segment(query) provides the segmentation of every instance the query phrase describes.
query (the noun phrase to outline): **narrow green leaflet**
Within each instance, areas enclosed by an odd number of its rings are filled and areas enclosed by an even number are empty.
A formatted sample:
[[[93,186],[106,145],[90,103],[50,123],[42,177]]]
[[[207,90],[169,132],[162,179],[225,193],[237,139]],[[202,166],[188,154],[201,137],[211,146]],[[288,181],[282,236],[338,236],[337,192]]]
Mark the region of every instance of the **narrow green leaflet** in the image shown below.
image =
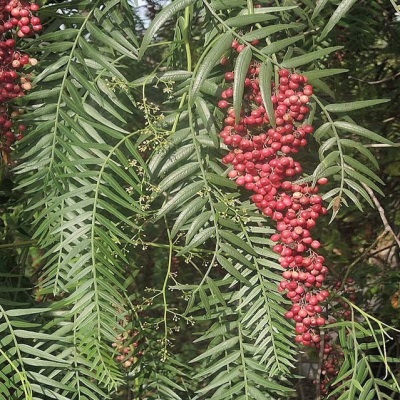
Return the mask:
[[[244,383],[240,382],[227,390],[227,384],[229,385],[242,375],[242,373],[239,366],[228,371],[224,371],[220,373],[205,387],[203,387],[196,392],[201,393],[206,393],[213,389],[218,388],[214,395],[211,397],[205,397],[211,400],[216,400],[231,399],[233,394],[237,395],[237,391],[241,389]],[[221,396],[221,390],[223,391]]]
[[[235,182],[228,178],[220,175],[214,174],[216,173],[207,172],[206,175],[207,181],[217,186],[222,187],[226,187],[232,189],[237,189],[237,186]]]
[[[303,75],[307,77],[308,79],[311,80],[327,77],[345,73],[349,71],[348,69],[337,69],[331,68],[333,69],[318,69],[305,72],[303,72]]]
[[[345,169],[346,173],[360,182],[364,184],[368,187],[372,189],[377,192],[383,196],[384,196],[384,194],[380,188],[373,182],[371,180],[360,173],[346,166]]]
[[[193,379],[201,378],[199,377],[210,375],[218,371],[223,368],[227,368],[230,364],[237,360],[240,356],[240,353],[241,352],[237,351],[232,353],[226,357],[222,358],[221,360],[214,364],[211,364],[209,367],[195,375]]]
[[[221,250],[228,255],[234,259],[238,261],[243,265],[245,265],[253,270],[254,266],[254,265],[251,260],[247,259],[244,255],[235,248],[227,244],[221,242],[220,246]]]
[[[279,32],[286,29],[300,29],[304,27],[306,25],[299,23],[292,23],[288,24],[275,24],[270,26],[257,29],[254,30],[242,36],[242,39],[250,42],[254,40],[262,39],[273,34],[274,33]]]
[[[131,86],[139,86],[150,85],[158,82],[159,81],[184,81],[192,76],[191,72],[183,70],[176,70],[172,71],[159,72],[155,74],[150,74],[144,77],[139,78],[131,82]]]
[[[274,17],[271,18],[271,16],[267,14],[252,14],[250,15],[239,15],[225,20],[226,25],[230,26],[231,27],[241,27],[249,25],[251,25],[269,20],[274,19]]]
[[[327,111],[335,113],[345,113],[356,110],[385,103],[391,100],[389,99],[378,99],[374,100],[367,100],[351,102],[346,103],[330,104],[325,107]]]
[[[314,10],[311,19],[312,19],[316,18],[326,5],[329,1],[330,0],[318,0],[314,8]]]
[[[342,0],[341,2],[335,11],[331,16],[328,22],[325,26],[318,39],[320,40],[324,39],[340,20],[350,9],[356,2],[358,0]],[[313,13],[313,17],[315,17],[314,15]]]
[[[344,182],[352,189],[361,195],[369,204],[372,208],[375,208],[375,206],[370,196],[366,190],[359,184],[349,179],[344,179]]]
[[[388,139],[367,129],[352,123],[347,122],[343,121],[335,121],[334,124],[337,128],[365,137],[375,142],[393,145],[394,143]],[[327,106],[327,110],[328,108],[330,106]]]
[[[332,127],[331,123],[327,122],[322,125],[314,132],[313,136],[318,143],[326,134],[332,132]]]
[[[232,34],[228,32],[224,34],[219,36],[209,47],[205,52],[205,56],[201,60],[198,65],[200,65],[194,76],[191,82],[189,90],[189,103],[193,104],[201,88],[201,87],[213,68],[218,63],[221,58],[231,46],[233,38]]]
[[[188,203],[184,207],[177,218],[176,217],[175,223],[171,230],[171,236],[174,237],[179,231],[182,227],[190,218],[198,213],[204,206],[208,202],[207,198],[199,197]]]
[[[272,13],[286,11],[292,10],[296,8],[298,8],[298,6],[279,6],[275,7],[271,6],[272,7],[266,7],[254,8],[253,12],[256,14]],[[247,14],[250,12],[247,10],[245,10],[241,13],[243,14]]]
[[[108,47],[115,50],[124,55],[128,57],[133,59],[137,59],[137,55],[132,50],[127,48],[123,46],[115,40],[114,40],[95,25],[88,20],[86,26],[91,35],[96,39]]]
[[[218,262],[228,273],[230,275],[239,281],[250,287],[252,286],[251,282],[246,278],[234,267],[230,261],[221,255],[217,255],[217,260]]]
[[[320,59],[329,54],[342,48],[342,46],[332,46],[334,47],[330,47],[323,49],[311,52],[307,54],[300,56],[294,57],[289,60],[283,62],[282,65],[283,68],[296,68],[302,66],[318,59]]]
[[[350,165],[354,169],[359,171],[370,177],[378,182],[383,185],[385,184],[383,180],[381,178],[362,163],[355,159],[349,156],[345,155],[343,157],[345,162]]]
[[[353,192],[345,188],[343,188],[343,193],[345,193],[357,207],[361,212],[363,212],[363,208],[359,200],[354,194]]]
[[[315,176],[319,176],[321,173],[323,171],[329,167],[333,166],[333,165],[339,157],[340,154],[339,151],[334,151],[330,153],[325,157],[323,158],[322,159],[320,163],[315,170],[313,174]]]
[[[214,0],[212,1],[211,2],[211,7],[215,10],[222,10],[235,8],[240,7],[246,4],[246,0]]]
[[[155,217],[156,220],[167,214],[177,208],[186,201],[195,195],[200,192],[203,187],[203,181],[197,181],[199,182],[194,182],[188,185],[177,193],[176,195],[165,204],[163,206],[158,212]]]
[[[199,361],[205,358],[213,356],[217,354],[219,354],[228,350],[234,346],[238,342],[239,338],[237,337],[233,337],[209,349],[203,353],[196,357],[190,361],[191,363]]]
[[[340,144],[345,147],[352,148],[357,150],[363,155],[373,164],[376,169],[379,169],[379,165],[378,162],[375,157],[369,149],[364,146],[360,143],[350,139],[340,139]]]
[[[27,315],[39,314],[44,313],[51,310],[50,308],[30,308],[28,309],[14,309],[5,311],[5,314],[9,317],[19,317]]]
[[[246,252],[254,256],[258,256],[256,252],[250,245],[233,233],[229,231],[221,230],[220,233],[221,237],[231,244],[240,248]]]
[[[233,107],[235,114],[235,121],[237,124],[240,118],[245,81],[248,70],[252,57],[252,51],[250,47],[246,47],[243,51],[240,52],[237,58],[234,70],[234,74],[233,99]]]
[[[164,7],[162,9],[156,16],[150,25],[145,34],[142,41],[139,51],[138,56],[139,61],[143,56],[153,38],[156,37],[158,32],[166,22],[180,11],[193,4],[197,0],[176,0]]]
[[[206,223],[210,218],[212,216],[212,212],[210,211],[206,211],[197,216],[192,222],[186,235],[185,241],[186,245],[191,241],[195,234],[197,234],[200,229],[203,228]]]
[[[195,102],[196,106],[196,111],[200,118],[203,125],[207,132],[207,137],[212,139],[213,146],[218,147],[219,144],[218,139],[218,135],[213,115],[211,113],[208,105],[203,98],[197,97]],[[195,136],[198,140],[199,135]]]
[[[260,91],[262,98],[266,108],[267,114],[271,124],[275,128],[276,126],[275,113],[273,104],[271,99],[272,91],[272,85],[273,67],[271,61],[268,59],[267,61],[262,63],[260,67],[259,77],[259,81]]]
[[[304,39],[304,36],[305,35],[301,34],[296,36],[287,38],[273,42],[269,44],[261,50],[264,53],[268,55],[276,53],[281,50],[284,49],[300,40]]]
[[[160,176],[164,174],[172,168],[176,168],[179,163],[190,158],[193,155],[195,147],[192,143],[186,144],[188,145],[183,145],[173,152],[166,157],[162,158],[163,159],[159,160],[165,162],[161,165],[159,165],[160,169],[159,171],[154,171],[154,173],[159,173],[156,175]]]
[[[176,184],[184,179],[189,177],[193,175],[199,168],[199,164],[196,162],[192,162],[181,166],[172,172],[167,176],[158,184],[158,188],[161,192],[166,191]]]

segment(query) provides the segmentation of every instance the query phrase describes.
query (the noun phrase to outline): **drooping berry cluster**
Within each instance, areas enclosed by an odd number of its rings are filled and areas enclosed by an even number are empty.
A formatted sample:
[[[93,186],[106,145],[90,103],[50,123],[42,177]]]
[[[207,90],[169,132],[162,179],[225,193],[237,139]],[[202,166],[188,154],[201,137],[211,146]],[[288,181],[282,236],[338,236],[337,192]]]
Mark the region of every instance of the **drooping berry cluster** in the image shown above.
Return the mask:
[[[36,3],[32,3],[22,0],[0,0],[0,114],[0,149],[5,159],[8,160],[8,155],[14,142],[23,138],[23,133],[26,128],[24,124],[18,124],[15,120],[21,112],[17,110],[13,111],[8,101],[24,96],[32,88],[31,75],[25,71],[28,67],[37,65],[37,60],[18,50],[17,44],[17,40],[32,36],[36,33],[42,30],[41,20],[36,14],[40,7]]]
[[[138,358],[142,356],[143,352],[139,350],[140,342],[138,338],[139,336],[139,331],[129,329],[122,334],[120,334],[116,337],[116,341],[111,346],[119,353],[115,358],[117,362],[119,362],[126,371],[136,364]]]
[[[324,353],[324,358],[328,363],[332,347],[328,335],[321,341],[320,329],[326,324],[324,304],[330,293],[322,287],[328,270],[324,257],[318,254],[321,243],[312,236],[311,232],[320,216],[328,213],[318,192],[319,186],[327,183],[327,178],[321,178],[315,186],[294,183],[303,172],[301,164],[290,156],[299,152],[300,148],[307,145],[307,136],[313,132],[313,127],[305,122],[306,118],[310,111],[310,97],[313,93],[313,88],[305,76],[285,69],[278,70],[279,82],[272,86],[271,101],[273,105],[275,124],[271,124],[271,118],[268,114],[261,94],[259,79],[260,65],[254,60],[248,69],[244,85],[244,92],[240,116],[236,116],[232,106],[233,86],[228,86],[223,92],[217,106],[227,112],[220,136],[230,150],[222,159],[223,163],[230,164],[233,168],[227,175],[239,185],[252,192],[251,199],[263,214],[271,218],[276,224],[276,233],[271,236],[271,240],[276,243],[272,249],[280,255],[279,263],[285,270],[279,287],[293,303],[291,309],[286,313],[286,317],[295,320],[296,342],[319,349]],[[225,81],[229,84],[235,80],[234,71],[225,72]],[[243,51],[245,47],[234,40],[232,47],[238,52]],[[222,64],[226,66],[226,58]]]

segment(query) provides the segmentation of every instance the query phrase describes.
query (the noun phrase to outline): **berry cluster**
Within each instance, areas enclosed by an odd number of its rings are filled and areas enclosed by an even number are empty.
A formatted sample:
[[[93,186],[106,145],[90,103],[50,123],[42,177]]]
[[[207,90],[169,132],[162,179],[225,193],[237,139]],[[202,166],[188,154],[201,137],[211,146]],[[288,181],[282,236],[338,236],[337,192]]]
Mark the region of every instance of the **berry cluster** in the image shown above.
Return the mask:
[[[12,111],[8,101],[24,96],[32,88],[31,75],[25,71],[28,67],[37,65],[37,60],[18,50],[17,45],[17,40],[32,36],[36,33],[42,30],[41,19],[35,15],[40,8],[37,4],[19,0],[0,0],[0,32],[1,36],[0,43],[0,148],[4,159],[8,160],[8,155],[14,142],[23,138],[23,133],[26,129],[25,125],[16,123],[15,120],[21,112],[19,111]]]
[[[222,92],[218,107],[225,111],[224,127],[220,133],[220,137],[231,150],[222,159],[223,163],[233,167],[228,176],[236,181],[237,185],[253,192],[251,199],[263,214],[271,218],[276,224],[276,233],[271,236],[271,240],[276,243],[272,249],[280,255],[279,263],[285,270],[279,287],[293,303],[291,308],[284,316],[295,321],[296,342],[319,349],[324,353],[325,362],[330,362],[329,354],[333,351],[328,334],[321,340],[320,330],[326,323],[323,304],[329,296],[329,292],[322,287],[328,270],[323,257],[316,252],[322,244],[312,236],[311,232],[320,216],[326,214],[327,210],[323,205],[322,197],[318,194],[319,186],[328,183],[326,178],[319,179],[317,185],[298,184],[294,181],[302,172],[302,166],[291,157],[307,144],[307,136],[313,132],[313,127],[305,122],[310,110],[309,104],[313,89],[305,76],[283,69],[279,69],[279,84],[273,85],[271,100],[273,105],[275,125],[271,124],[271,118],[268,114],[260,91],[259,78],[260,65],[255,60],[249,67],[244,84],[244,93],[240,115],[236,116],[232,107],[233,87],[229,86]],[[235,80],[234,72],[225,72],[225,81],[229,84]],[[245,47],[234,40],[232,47],[238,52],[242,52]],[[226,58],[221,64],[227,65]]]
[[[112,343],[112,347],[119,353],[116,357],[116,361],[120,363],[124,369],[130,369],[137,361],[139,357],[143,355],[143,352],[138,349],[140,345],[140,341],[138,340],[139,332],[134,330],[129,329],[122,334],[119,334],[116,338],[116,342]]]

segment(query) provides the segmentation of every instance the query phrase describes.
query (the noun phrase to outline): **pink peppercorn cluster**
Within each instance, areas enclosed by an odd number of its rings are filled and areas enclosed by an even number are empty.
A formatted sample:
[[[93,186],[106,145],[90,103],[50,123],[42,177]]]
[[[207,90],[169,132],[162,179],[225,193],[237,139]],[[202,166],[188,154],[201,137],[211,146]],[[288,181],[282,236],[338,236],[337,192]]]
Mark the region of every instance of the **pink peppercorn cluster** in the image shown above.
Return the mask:
[[[305,121],[310,111],[310,98],[313,93],[313,87],[309,84],[306,76],[284,69],[279,70],[279,84],[272,86],[271,100],[274,110],[275,128],[271,123],[261,94],[259,78],[260,64],[254,60],[249,66],[244,84],[241,114],[237,117],[232,106],[233,93],[234,71],[225,72],[225,81],[229,86],[222,92],[218,107],[226,112],[224,126],[219,136],[231,151],[222,158],[223,163],[232,167],[228,174],[237,184],[252,192],[251,199],[264,215],[275,221],[276,231],[270,238],[274,243],[273,251],[280,255],[279,262],[284,269],[279,288],[292,302],[291,308],[284,315],[295,322],[296,342],[322,351],[327,367],[323,369],[327,376],[323,376],[324,390],[331,376],[337,374],[331,367],[333,347],[328,333],[321,339],[321,328],[327,323],[324,304],[330,295],[323,285],[328,271],[324,257],[317,253],[321,243],[313,237],[312,232],[320,216],[327,214],[322,198],[318,193],[320,187],[329,181],[325,178],[320,178],[315,186],[295,183],[303,171],[301,164],[292,157],[303,147],[307,145],[307,138],[315,129]],[[246,46],[234,41],[231,47],[239,54]],[[220,64],[228,65],[225,57]]]
[[[0,0],[0,32],[1,36],[0,41],[0,149],[4,159],[7,163],[10,160],[8,155],[11,151],[11,147],[15,141],[23,138],[23,133],[26,129],[25,125],[16,123],[15,120],[21,113],[17,110],[13,111],[9,101],[24,96],[28,91],[32,89],[31,75],[25,72],[26,68],[37,65],[37,60],[31,57],[27,54],[18,50],[18,42],[24,38],[32,36],[42,30],[42,26],[40,18],[36,15],[40,7],[35,3],[17,0]]]
[[[116,355],[115,359],[125,370],[129,369],[135,365],[138,359],[143,355],[143,351],[141,351],[137,348],[140,346],[139,333],[138,331],[130,329],[121,334],[117,335],[116,340],[112,345],[118,355]]]

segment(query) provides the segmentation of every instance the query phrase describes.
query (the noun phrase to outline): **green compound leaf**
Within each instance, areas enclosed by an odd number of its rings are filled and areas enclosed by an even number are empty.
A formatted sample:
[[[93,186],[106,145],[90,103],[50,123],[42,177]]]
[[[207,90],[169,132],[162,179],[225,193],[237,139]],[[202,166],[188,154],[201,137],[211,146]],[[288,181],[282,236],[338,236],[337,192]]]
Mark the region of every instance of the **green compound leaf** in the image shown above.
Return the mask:
[[[245,86],[245,81],[252,57],[252,51],[250,47],[246,47],[243,51],[240,52],[237,58],[234,70],[234,74],[233,99],[233,107],[235,115],[235,122],[238,123],[240,116],[242,105],[243,95]]]

